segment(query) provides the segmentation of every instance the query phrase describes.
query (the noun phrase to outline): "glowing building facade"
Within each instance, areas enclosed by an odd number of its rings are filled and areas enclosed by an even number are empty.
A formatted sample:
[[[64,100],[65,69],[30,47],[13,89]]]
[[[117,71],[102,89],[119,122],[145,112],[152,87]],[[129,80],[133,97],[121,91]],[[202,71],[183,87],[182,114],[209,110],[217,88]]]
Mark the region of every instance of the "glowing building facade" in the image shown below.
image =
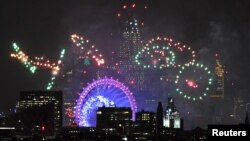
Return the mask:
[[[211,113],[212,123],[215,124],[221,124],[219,123],[223,122],[223,117],[226,116],[225,113],[226,111],[221,107],[221,103],[223,103],[225,102],[224,97],[224,81],[225,71],[223,66],[222,66],[218,56],[218,54],[216,54],[215,64],[214,71],[214,77],[215,75],[214,84],[214,91],[210,94],[211,102]]]
[[[176,107],[174,103],[174,99],[172,98],[168,98],[168,104],[164,113],[163,122],[163,126],[167,128],[183,128],[182,121],[181,116],[180,118],[180,114]]]
[[[217,98],[224,99],[224,69],[222,65],[220,63],[219,59],[216,59],[215,72],[216,89],[215,93],[210,95],[211,98]]]
[[[138,66],[135,61],[135,56],[139,50],[143,46],[142,44],[140,32],[139,28],[139,24],[138,20],[132,17],[130,17],[123,22],[122,29],[122,37],[120,45],[119,58],[119,72],[120,70],[123,75],[124,73],[125,82],[126,84],[130,84],[131,85],[136,87],[134,88],[140,88],[138,89],[143,90],[144,86],[143,87],[144,81],[144,73],[143,68],[142,66]]]

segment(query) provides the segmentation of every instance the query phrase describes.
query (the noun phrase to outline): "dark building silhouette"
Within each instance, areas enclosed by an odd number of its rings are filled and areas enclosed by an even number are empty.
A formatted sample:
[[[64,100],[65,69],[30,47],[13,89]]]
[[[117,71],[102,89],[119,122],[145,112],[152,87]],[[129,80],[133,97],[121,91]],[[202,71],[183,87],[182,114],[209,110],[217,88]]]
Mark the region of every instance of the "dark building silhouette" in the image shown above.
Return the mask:
[[[50,105],[54,106],[50,109],[53,109],[53,122],[50,124],[54,125],[54,129],[55,134],[59,132],[61,130],[62,126],[62,91],[21,91],[20,94],[20,96],[18,104],[18,109],[21,113],[23,112],[27,112],[28,110],[32,110],[32,108],[36,107],[40,107],[46,105]],[[43,116],[43,113],[40,113],[40,114],[36,116]],[[42,127],[45,128],[47,127]],[[46,114],[45,112],[44,114]]]
[[[236,123],[240,123],[238,122],[242,123],[244,122],[244,118],[242,117],[244,117],[245,109],[245,103],[243,99],[239,97],[234,97],[233,100],[233,112],[231,116],[233,118],[233,122]]]
[[[55,133],[54,114],[55,113],[54,108],[54,103],[48,103],[48,104],[37,106],[30,107],[19,112],[6,116],[5,120],[5,124],[7,125],[15,128],[15,133],[16,135],[25,136],[42,135],[40,136],[53,136]]]
[[[156,129],[155,130],[156,124],[156,113],[142,110],[141,112],[137,112],[136,115],[136,122],[139,123],[140,123],[149,128],[150,128],[150,132],[153,133],[154,133]]]
[[[92,127],[66,127],[64,128],[63,128],[59,135],[56,138],[56,140],[65,141],[123,141],[122,136],[121,136],[117,134],[109,134],[101,133],[96,130],[96,128]]]
[[[248,112],[246,112],[245,123],[247,125],[249,125],[249,121]]]
[[[64,127],[57,138],[61,140],[73,140],[71,141],[78,140],[86,140],[86,141],[90,140],[94,140],[98,138],[97,133],[95,128],[89,127],[83,127],[85,128],[79,127],[66,127],[65,129]]]
[[[0,140],[7,140],[5,141],[10,140],[14,140],[13,135],[14,137],[15,131],[15,127],[10,127],[2,126],[1,123],[3,119],[3,118],[0,117]]]
[[[114,133],[124,135],[129,135],[129,132],[130,126],[132,122],[132,112],[131,108],[127,107],[99,107],[96,113],[97,113],[97,130],[104,133],[109,134]]]
[[[158,104],[156,116],[156,131],[157,135],[160,135],[158,136],[162,135],[163,129],[163,107],[161,102],[158,103]]]
[[[204,129],[199,127],[198,127],[194,128],[194,129],[190,131],[186,131],[186,135],[187,133],[188,135],[186,138],[186,140],[201,141],[206,141],[207,139],[207,134],[208,136],[207,132],[208,131]]]
[[[155,112],[151,112],[142,110],[142,111],[136,113],[136,121],[132,123],[131,128],[131,137],[132,135],[133,140],[152,140],[156,132],[156,114]]]

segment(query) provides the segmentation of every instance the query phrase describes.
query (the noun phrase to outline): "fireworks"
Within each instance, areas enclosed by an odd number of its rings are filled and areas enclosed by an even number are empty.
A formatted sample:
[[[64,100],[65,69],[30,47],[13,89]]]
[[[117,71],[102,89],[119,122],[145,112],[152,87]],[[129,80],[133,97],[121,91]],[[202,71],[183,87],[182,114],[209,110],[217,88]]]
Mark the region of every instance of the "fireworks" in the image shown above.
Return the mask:
[[[16,58],[22,62],[25,66],[25,67],[29,69],[31,73],[35,73],[35,72],[37,68],[32,62],[33,61],[29,60],[29,57],[21,50],[20,49],[15,42],[14,44],[13,42],[13,48],[15,52],[16,53],[12,53],[10,56],[14,58]]]
[[[210,70],[202,64],[195,63],[195,52],[189,47],[178,42],[174,42],[173,39],[164,37],[158,37],[150,40],[135,56],[135,62],[145,68],[150,69],[150,68],[162,70],[167,69],[171,69],[178,70],[175,80],[176,88],[177,93],[187,99],[192,101],[201,100],[208,95],[212,83],[211,72]],[[71,118],[75,117],[76,123],[80,126],[95,126],[95,118],[93,118],[98,107],[105,106],[107,107],[115,105],[119,107],[131,107],[133,114],[133,119],[135,119],[135,115],[137,108],[133,95],[126,86],[116,80],[105,78],[104,79],[100,79],[87,86],[80,95],[79,99],[77,100],[77,104],[74,111],[72,107],[66,109],[65,113]],[[65,49],[62,50],[58,61],[53,62],[42,57],[34,57],[33,61],[28,55],[26,55],[14,42],[13,46],[15,53],[11,53],[11,57],[18,59],[33,73],[38,69],[46,69],[51,71],[51,77],[47,85],[46,89],[51,90],[55,83],[56,78],[59,74],[61,65],[65,54]],[[94,45],[90,45],[89,40],[74,34],[71,38],[74,45],[72,49],[73,53],[77,56],[76,61],[83,62],[85,66],[89,66],[93,62],[98,66],[102,66],[104,63],[103,55],[99,53],[99,51]],[[138,83],[131,79],[130,84]],[[81,71],[86,74],[86,70]]]
[[[177,93],[183,96],[184,98],[189,99],[194,101],[197,100],[202,100],[204,96],[205,97],[206,97],[210,89],[212,83],[211,72],[207,67],[202,64],[196,63],[190,63],[192,64],[187,64],[184,66],[180,67],[180,69],[176,78],[175,82],[177,87],[176,89]]]
[[[124,16],[129,16],[129,13],[132,11],[141,12],[141,11],[145,12],[148,8],[148,5],[140,3],[128,2],[126,2],[121,5],[120,6],[118,10],[119,13],[118,14],[119,16],[117,17]]]
[[[118,81],[111,78],[112,79],[107,78],[101,79],[100,79],[90,84],[84,89],[79,98],[77,102],[76,111],[75,116],[76,114],[76,123],[80,126],[89,126],[93,125],[94,121],[91,121],[91,119],[89,119],[94,117],[90,115],[94,113],[98,107],[103,106],[110,106],[114,104],[119,107],[120,106],[122,106],[131,107],[131,108],[133,112],[133,119],[135,119],[135,114],[137,110],[137,108],[135,100],[132,93],[129,90],[126,86]]]
[[[171,69],[180,69],[177,76],[175,82],[177,86],[176,92],[188,99],[196,100],[197,99],[203,99],[203,97],[207,95],[210,86],[212,82],[212,78],[209,78],[207,83],[201,82],[201,80],[193,79],[191,74],[187,74],[183,75],[183,71],[186,71],[186,69],[191,70],[191,67],[194,71],[198,68],[204,71],[209,75],[211,72],[207,70],[207,67],[203,67],[203,64],[198,64],[194,65],[196,55],[194,51],[189,47],[178,42],[174,42],[173,39],[165,37],[158,37],[150,40],[135,56],[135,61],[137,65],[141,65],[145,68],[150,69],[148,68],[162,69],[166,68]],[[51,90],[55,83],[56,78],[60,71],[60,67],[62,63],[62,60],[65,54],[65,49],[62,50],[58,61],[53,62],[42,57],[34,57],[33,61],[28,55],[27,55],[18,47],[16,43],[13,43],[13,46],[15,53],[10,54],[12,55],[10,56],[19,60],[34,74],[38,68],[45,69],[51,71],[51,77],[46,87],[47,90]],[[75,34],[71,35],[71,39],[74,44],[73,52],[77,55],[77,59],[82,60],[86,66],[92,64],[90,63],[95,62],[98,67],[104,64],[103,55],[99,53],[99,51],[94,45],[90,45],[89,40],[88,40]],[[202,94],[202,96],[191,96],[190,92],[187,92],[188,89],[199,90],[203,89],[204,86],[205,90]],[[186,78],[185,80],[181,79],[183,77],[192,77],[190,78]],[[137,83],[135,81],[131,80],[131,84]],[[195,75],[198,77],[204,74]],[[85,75],[87,71],[83,71]],[[162,76],[160,80],[163,80]],[[205,86],[208,82],[208,86]],[[187,86],[184,89],[183,86]],[[193,67],[196,66],[196,68]]]
[[[135,119],[135,113],[138,109],[133,95],[125,85],[115,80],[106,78],[97,80],[85,87],[85,86],[87,80],[96,77],[96,70],[101,73],[97,77],[108,75],[116,71],[119,77],[132,87],[139,86],[141,90],[149,89],[147,93],[150,98],[156,98],[155,100],[164,100],[169,95],[174,93],[178,96],[191,101],[203,100],[209,94],[212,84],[212,72],[204,65],[196,62],[196,52],[190,47],[167,37],[157,37],[153,38],[147,42],[141,41],[139,26],[144,26],[144,21],[140,22],[131,17],[132,11],[136,11],[141,8],[139,4],[130,3],[122,5],[122,9],[118,10],[117,13],[119,20],[125,20],[123,27],[125,32],[120,33],[124,36],[120,46],[120,56],[107,56],[113,62],[120,62],[110,67],[115,71],[105,72],[104,68],[108,67],[103,65],[106,61],[101,53],[99,49],[105,48],[96,48],[89,40],[84,37],[74,34],[70,36],[72,43],[69,49],[69,59],[64,63],[65,49],[61,50],[58,60],[50,60],[40,56],[39,57],[29,56],[14,42],[13,47],[14,51],[11,55],[11,57],[18,60],[33,74],[39,69],[44,69],[51,73],[51,76],[46,79],[50,80],[46,84],[46,90],[50,90],[54,88],[58,78],[64,80],[57,87],[64,91],[66,96],[65,100],[72,102],[80,88],[84,87],[75,106],[75,103],[66,108],[64,113],[71,118],[75,118],[76,122],[79,126],[94,126],[96,111],[98,107],[106,106],[107,107],[115,105],[119,107],[131,107],[133,114],[133,119]],[[144,11],[150,8],[146,5],[142,5]],[[145,83],[144,77],[148,78],[149,83]],[[159,84],[156,80],[160,77]],[[119,53],[111,53],[114,55]],[[161,95],[165,96],[161,99]],[[117,34],[112,34],[112,36]],[[147,73],[148,75],[143,75]]]
[[[157,68],[161,69],[167,67],[179,67],[184,64],[188,64],[196,62],[195,61],[195,51],[192,50],[191,47],[187,47],[186,45],[181,45],[181,43],[177,42],[176,44],[173,40],[173,39],[165,37],[158,37],[152,39],[139,51],[135,57],[135,62],[139,65],[143,65],[145,69],[146,68]],[[181,60],[181,58],[185,58],[185,61]],[[182,55],[186,57],[181,57]]]
[[[13,47],[15,51],[15,53],[13,53],[12,52],[11,57],[15,58],[19,60],[28,68],[30,68],[30,71],[33,73],[35,73],[35,70],[38,68],[42,68],[51,70],[52,74],[55,75],[57,74],[60,69],[59,66],[61,64],[61,60],[63,57],[65,52],[64,48],[62,51],[60,56],[60,60],[57,61],[57,63],[53,62],[52,62],[49,60],[47,60],[45,61],[44,57],[35,57],[35,59],[33,60],[29,59],[29,55],[28,57],[21,49],[20,51],[20,47],[18,47],[16,43],[13,43]]]
[[[35,57],[35,59],[33,60],[29,59],[29,56],[24,53],[20,48],[21,47],[18,47],[16,43],[13,43],[13,48],[15,53],[11,53],[11,55],[10,56],[19,60],[32,72],[30,73],[36,73],[34,72],[38,69],[37,68],[47,69],[51,71],[52,78],[51,76],[50,82],[48,82],[46,89],[49,90],[51,89],[58,74],[60,70],[60,64],[62,63],[62,59],[63,59],[65,53],[65,49],[62,50],[60,56],[59,60],[56,63],[49,60],[46,60],[46,62],[44,57]]]
[[[174,42],[173,39],[164,37],[159,37],[152,39],[139,51],[135,57],[135,61],[138,65],[142,65],[146,68],[151,68],[162,69],[167,68],[172,69],[176,69],[178,70],[176,78],[175,83],[177,87],[176,92],[181,95],[185,98],[190,99],[194,101],[200,99],[198,100],[202,100],[208,94],[210,87],[212,83],[211,72],[203,64],[195,63],[195,56],[196,58],[195,52],[191,48],[178,42]],[[163,77],[161,75],[160,80],[163,80]]]
[[[60,64],[62,63],[62,59],[64,58],[65,53],[65,49],[62,49],[61,53],[60,54],[60,59],[58,61],[56,69],[52,70],[52,76],[50,80],[47,85],[46,89],[49,90],[52,88],[55,82],[56,77],[58,74],[60,70]]]
[[[76,49],[75,50],[79,55],[79,59],[82,59],[87,58],[92,59],[96,62],[98,66],[103,65],[104,63],[103,55],[99,53],[98,49],[96,49],[94,45],[89,45],[89,40],[84,39],[84,38],[79,36],[75,34],[73,34],[72,36],[71,34],[71,39],[75,45]]]
[[[175,63],[175,55],[173,51],[172,52],[168,46],[151,45],[147,44],[146,45],[135,57],[135,60],[138,65],[144,64],[143,68],[159,68],[161,69],[165,67],[169,67],[174,65]],[[140,62],[139,60],[140,58]]]
[[[51,71],[51,77],[46,87],[47,90],[51,90],[55,82],[56,78],[56,77],[59,73],[60,69],[60,65],[62,64],[62,60],[64,57],[65,53],[65,49],[62,50],[60,54],[59,60],[55,62],[53,62],[49,60],[47,60],[43,57],[36,57],[32,60],[18,47],[16,43],[13,43],[13,48],[15,52],[16,53],[12,53],[10,56],[19,60],[34,74],[37,69],[38,68],[47,69]],[[71,36],[71,38],[76,47],[74,48],[78,55],[79,53],[79,58],[77,59],[84,59],[84,63],[87,65],[88,64],[90,64],[89,59],[95,60],[94,61],[98,64],[96,65],[100,66],[104,64],[104,59],[102,58],[102,54],[100,54],[98,53],[98,49],[96,49],[94,45],[89,46],[89,40],[84,40],[83,37],[78,36],[78,35],[75,34]]]
[[[186,79],[185,81],[190,88],[198,88],[198,84],[195,83],[195,81]]]

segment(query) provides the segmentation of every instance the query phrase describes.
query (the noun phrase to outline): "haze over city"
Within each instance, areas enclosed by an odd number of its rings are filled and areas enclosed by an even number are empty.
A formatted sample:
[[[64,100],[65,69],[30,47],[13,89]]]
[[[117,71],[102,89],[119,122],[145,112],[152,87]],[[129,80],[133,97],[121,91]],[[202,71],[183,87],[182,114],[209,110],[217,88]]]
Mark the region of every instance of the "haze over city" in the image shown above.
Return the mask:
[[[100,107],[106,103],[101,100],[107,100],[121,106],[132,107],[130,99],[135,99],[138,110],[156,111],[158,102],[162,102],[165,110],[169,96],[175,98],[175,104],[184,120],[184,128],[191,129],[197,126],[205,127],[210,123],[238,123],[243,122],[248,103],[250,102],[249,90],[250,73],[250,50],[249,7],[249,2],[244,0],[236,1],[231,0],[223,1],[212,0],[208,1],[203,0],[199,1],[195,0],[187,1],[157,0],[120,1],[116,0],[86,0],[82,1],[38,1],[7,1],[0,5],[1,19],[0,25],[2,33],[0,41],[1,67],[0,110],[1,114],[9,114],[15,111],[20,91],[31,90],[62,90],[65,102],[75,103],[65,109],[75,110],[76,102],[84,89],[98,80],[105,77],[112,78],[125,85],[133,93],[133,97],[129,99],[121,90],[109,90],[118,95],[110,96],[106,87],[91,91],[91,96],[85,98],[96,97],[102,103],[94,105]],[[42,57],[56,63],[51,70],[48,66],[44,68],[36,64],[26,64],[16,55],[21,49],[31,60],[37,57]],[[216,94],[218,87],[222,87],[218,82],[216,71],[216,66],[223,71],[223,90],[220,89],[219,99],[223,101],[219,103],[210,96]],[[67,120],[64,108],[63,114],[65,127],[71,121],[75,121],[74,116]],[[86,45],[92,52],[88,54],[87,50],[79,51],[77,42],[82,46]],[[143,50],[144,47],[153,48],[148,52],[157,54],[153,57]],[[166,46],[157,52],[153,45]],[[105,98],[98,97],[102,91]],[[66,75],[73,72],[72,78]],[[14,42],[20,50],[15,49]],[[79,56],[82,60],[76,63]],[[61,59],[63,48],[65,51]],[[157,61],[158,54],[161,61]],[[181,52],[174,52],[175,49]],[[36,69],[31,68],[36,65]],[[221,116],[218,121],[217,116]],[[93,120],[91,125],[95,125]]]

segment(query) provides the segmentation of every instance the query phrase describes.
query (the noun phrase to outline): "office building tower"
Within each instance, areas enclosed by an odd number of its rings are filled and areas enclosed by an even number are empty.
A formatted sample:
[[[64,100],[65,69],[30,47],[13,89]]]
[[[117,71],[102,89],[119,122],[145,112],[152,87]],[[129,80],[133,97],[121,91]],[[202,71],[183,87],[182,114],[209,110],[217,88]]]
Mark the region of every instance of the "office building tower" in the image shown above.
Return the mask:
[[[138,136],[136,137],[143,136],[141,137],[146,136],[150,136],[156,133],[156,114],[155,112],[151,112],[142,110],[142,111],[136,113],[136,120],[132,125],[132,132],[133,136]]]
[[[108,134],[112,134],[114,133],[124,135],[129,135],[130,127],[130,126],[132,122],[132,112],[131,108],[127,107],[99,107],[96,113],[97,113],[97,130],[99,130],[101,132]]]
[[[128,84],[134,88],[141,90],[145,89],[144,88],[144,71],[143,66],[140,66],[136,64],[135,60],[135,56],[141,48],[142,50],[143,45],[141,40],[141,36],[139,26],[139,21],[136,19],[131,10],[128,9],[127,13],[123,17],[121,21],[121,38],[119,54],[119,72],[124,75],[126,85],[127,84]]]
[[[215,73],[216,89],[215,93],[214,93],[210,95],[211,98],[215,98],[224,99],[224,69],[219,60],[220,59],[216,59],[215,69]]]
[[[53,119],[54,129],[55,133],[57,133],[61,130],[62,126],[62,92],[60,91],[22,91],[20,92],[19,105],[19,110],[20,112],[36,107],[43,106],[49,104],[53,104],[53,111],[54,109]]]

